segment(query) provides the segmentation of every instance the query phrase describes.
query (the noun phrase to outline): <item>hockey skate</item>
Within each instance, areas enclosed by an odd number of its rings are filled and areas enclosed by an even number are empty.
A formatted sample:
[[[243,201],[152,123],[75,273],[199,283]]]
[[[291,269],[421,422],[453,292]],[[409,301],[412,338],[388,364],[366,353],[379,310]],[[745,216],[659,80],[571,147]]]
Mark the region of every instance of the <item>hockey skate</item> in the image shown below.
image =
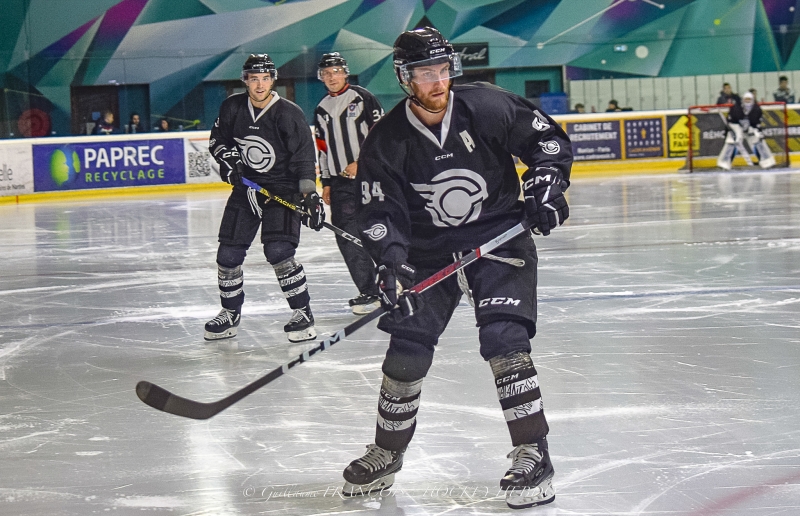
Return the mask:
[[[365,315],[380,307],[380,302],[378,296],[363,294],[361,294],[353,299],[349,299],[349,304],[352,309],[353,314],[358,315]]]
[[[301,342],[314,339],[317,335],[314,325],[314,318],[309,305],[299,309],[295,309],[293,314],[288,323],[284,326],[284,330],[287,334],[289,342]]]
[[[523,444],[516,447],[508,456],[512,461],[512,465],[500,482],[501,489],[506,490],[506,501],[508,506],[513,509],[521,509],[551,503],[555,498],[555,491],[552,485],[552,480],[554,472],[547,448],[546,441],[542,440],[537,444]]]
[[[239,310],[230,310],[223,308],[216,317],[205,324],[205,331],[204,340],[214,340],[230,338],[236,336],[241,316]]]
[[[402,468],[403,452],[395,452],[383,449],[375,444],[371,444],[367,446],[368,451],[364,456],[351,462],[349,466],[343,471],[343,476],[346,481],[342,491],[343,496],[353,496],[366,495],[372,492],[387,489],[393,485],[395,473]]]

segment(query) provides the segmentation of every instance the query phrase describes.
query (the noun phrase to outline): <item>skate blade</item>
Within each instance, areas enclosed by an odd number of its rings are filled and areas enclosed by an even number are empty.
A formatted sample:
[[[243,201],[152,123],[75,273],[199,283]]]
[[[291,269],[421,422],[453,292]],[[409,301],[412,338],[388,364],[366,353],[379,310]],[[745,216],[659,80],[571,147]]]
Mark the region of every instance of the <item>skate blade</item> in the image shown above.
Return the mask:
[[[376,480],[369,484],[362,484],[364,485],[355,484],[345,481],[342,493],[346,497],[367,495],[373,492],[388,489],[394,484],[395,473],[392,473]]]
[[[368,314],[380,307],[380,302],[376,300],[376,302],[364,305],[356,305],[352,307],[352,314],[362,316]]]
[[[287,337],[290,342],[301,342],[316,339],[317,333],[313,326],[303,330],[295,331],[287,333]]]
[[[509,508],[516,509],[522,509],[547,504],[553,502],[555,498],[555,491],[552,484],[552,475],[541,482],[538,486],[532,487],[524,487],[508,488],[506,492],[506,502]]]
[[[238,327],[233,327],[221,333],[216,333],[205,331],[204,340],[209,341],[231,338],[236,336],[238,331]]]

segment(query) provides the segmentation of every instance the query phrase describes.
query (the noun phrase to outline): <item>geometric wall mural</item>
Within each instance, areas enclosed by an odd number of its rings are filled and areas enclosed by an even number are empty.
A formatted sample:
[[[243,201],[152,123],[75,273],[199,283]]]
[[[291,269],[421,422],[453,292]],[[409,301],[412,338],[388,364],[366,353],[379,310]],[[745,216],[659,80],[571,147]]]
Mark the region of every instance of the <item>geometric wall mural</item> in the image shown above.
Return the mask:
[[[422,25],[433,25],[454,43],[488,43],[488,67],[499,72],[523,73],[534,67],[567,66],[568,78],[598,78],[603,75],[669,77],[690,75],[800,69],[800,0],[262,0],[3,0],[3,28],[0,32],[0,84],[3,88],[2,119],[13,120],[24,107],[38,107],[51,115],[56,125],[69,118],[73,86],[149,84],[149,112],[161,116],[180,108],[186,117],[187,104],[216,103],[215,85],[238,79],[243,59],[251,52],[268,52],[279,67],[280,77],[295,79],[295,96],[304,110],[315,103],[323,91],[315,79],[315,66],[321,54],[335,49],[345,55],[357,80],[387,102],[400,97],[392,69],[391,47],[399,32]],[[191,114],[205,120],[213,116],[214,106],[202,106]]]

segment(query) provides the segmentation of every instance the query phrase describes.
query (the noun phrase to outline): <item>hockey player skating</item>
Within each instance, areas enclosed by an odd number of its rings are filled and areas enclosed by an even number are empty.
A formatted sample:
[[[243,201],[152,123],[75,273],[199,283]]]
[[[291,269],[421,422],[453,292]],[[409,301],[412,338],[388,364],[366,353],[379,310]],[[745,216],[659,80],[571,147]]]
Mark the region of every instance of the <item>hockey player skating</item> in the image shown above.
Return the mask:
[[[302,221],[318,231],[324,221],[322,203],[316,192],[313,140],[301,108],[271,90],[278,75],[274,63],[267,54],[252,54],[243,64],[242,77],[248,92],[230,96],[222,103],[219,116],[212,129],[209,144],[210,151],[219,164],[221,179],[233,186],[224,211],[219,232],[219,246],[217,256],[218,280],[222,309],[219,314],[205,325],[205,337],[208,341],[236,336],[244,300],[242,265],[247,252],[260,227],[264,254],[274,269],[281,289],[294,312],[284,329],[291,342],[310,340],[316,337],[304,269],[295,259],[295,250],[299,242],[301,219],[300,215],[242,185],[241,177],[246,177],[277,195],[286,199],[297,198],[308,214]]]
[[[357,234],[356,211],[361,195],[359,183],[355,181],[357,172],[357,162],[361,145],[368,132],[383,115],[383,110],[377,99],[366,89],[348,83],[349,69],[345,59],[338,53],[323,54],[318,66],[318,77],[326,86],[328,93],[316,107],[314,115],[318,153],[324,202],[331,207],[331,223],[351,234]],[[368,313],[379,306],[377,287],[374,280],[374,263],[367,252],[337,235],[336,241],[351,276],[360,294],[349,302],[354,314],[361,315]]]
[[[384,374],[379,400],[375,440],[364,456],[353,461],[344,471],[344,494],[357,495],[391,486],[415,430],[423,379],[429,370],[436,345],[464,292],[472,292],[482,357],[489,362],[513,446],[511,466],[500,481],[510,507],[521,508],[549,503],[554,499],[553,474],[546,438],[549,428],[544,415],[537,374],[530,355],[530,340],[536,332],[537,253],[533,240],[527,236],[510,241],[463,270],[459,278],[452,277],[419,295],[402,294],[404,289],[454,260],[460,253],[490,239],[528,217],[545,236],[569,216],[563,192],[568,183],[572,160],[570,141],[558,124],[523,98],[487,84],[452,86],[451,80],[462,73],[459,56],[436,29],[426,28],[402,33],[394,43],[394,68],[408,98],[391,110],[371,131],[363,146],[358,166],[363,202],[358,214],[365,245],[375,261],[383,305],[400,307],[380,320],[379,327],[391,335],[382,370]],[[524,204],[518,201],[521,187],[512,156],[518,156],[529,168],[523,175]]]
[[[727,132],[724,145],[718,157],[717,166],[725,170],[731,170],[734,156],[737,150],[751,166],[752,164],[749,154],[742,143],[746,141],[753,152],[757,154],[759,167],[766,169],[775,166],[776,161],[762,133],[761,128],[763,114],[761,109],[755,101],[753,94],[748,92],[741,98],[741,103],[737,102],[731,107],[727,119]]]

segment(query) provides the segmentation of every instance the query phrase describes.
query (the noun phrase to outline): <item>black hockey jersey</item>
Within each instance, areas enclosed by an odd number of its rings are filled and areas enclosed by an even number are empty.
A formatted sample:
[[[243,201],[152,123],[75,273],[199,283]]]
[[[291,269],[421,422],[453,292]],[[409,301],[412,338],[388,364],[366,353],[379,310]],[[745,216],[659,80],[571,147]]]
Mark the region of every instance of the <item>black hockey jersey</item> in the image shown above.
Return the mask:
[[[372,129],[362,147],[359,162],[359,175],[362,197],[359,218],[364,244],[377,263],[423,260],[436,254],[449,253],[475,248],[520,222],[525,215],[520,200],[520,181],[512,156],[518,156],[529,168],[523,175],[523,180],[534,177],[536,167],[552,167],[559,170],[565,180],[569,179],[572,162],[572,152],[569,138],[559,125],[533,104],[515,94],[485,83],[473,83],[452,88],[446,113],[437,136],[419,121],[408,106],[408,100],[399,103]]]
[[[727,118],[729,123],[734,123],[743,125],[746,129],[747,127],[760,128],[762,122],[763,112],[761,108],[755,102],[747,114],[744,113],[744,109],[741,102],[736,102],[731,108]],[[744,120],[748,121],[744,124],[740,124]]]
[[[226,149],[237,148],[246,167],[245,177],[279,195],[299,192],[299,179],[316,180],[314,143],[309,126],[301,109],[295,104],[279,97],[276,92],[272,92],[273,98],[263,110],[254,109],[246,93],[231,95],[221,104],[219,116],[211,131],[209,146],[211,154],[219,161]]]
[[[329,94],[322,99],[316,108],[314,113],[316,137],[322,186],[329,186],[331,177],[338,176],[346,166],[358,159],[360,148],[369,130],[385,114],[378,100],[367,90],[359,86],[348,84],[345,90],[335,95]]]

